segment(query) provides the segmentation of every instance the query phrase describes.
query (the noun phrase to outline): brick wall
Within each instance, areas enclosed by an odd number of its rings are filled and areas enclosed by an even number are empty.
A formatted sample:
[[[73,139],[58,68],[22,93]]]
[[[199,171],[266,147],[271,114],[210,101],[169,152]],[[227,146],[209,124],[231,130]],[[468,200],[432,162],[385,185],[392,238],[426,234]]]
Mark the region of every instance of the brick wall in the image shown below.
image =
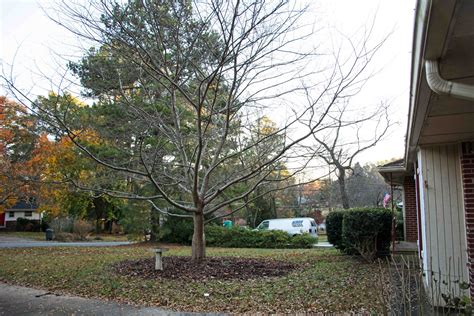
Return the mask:
[[[4,224],[6,224],[5,230],[10,231],[16,231],[16,221],[8,221]]]
[[[470,282],[471,286],[470,291],[471,297],[474,297],[474,142],[466,142],[462,144],[461,169],[463,184],[464,207],[465,211],[467,243],[468,261],[468,265],[470,276]]]
[[[409,176],[405,177],[403,186],[404,190],[405,222],[405,240],[411,242],[416,242],[418,239],[418,228],[417,215],[416,196],[416,192],[415,181],[413,177]]]

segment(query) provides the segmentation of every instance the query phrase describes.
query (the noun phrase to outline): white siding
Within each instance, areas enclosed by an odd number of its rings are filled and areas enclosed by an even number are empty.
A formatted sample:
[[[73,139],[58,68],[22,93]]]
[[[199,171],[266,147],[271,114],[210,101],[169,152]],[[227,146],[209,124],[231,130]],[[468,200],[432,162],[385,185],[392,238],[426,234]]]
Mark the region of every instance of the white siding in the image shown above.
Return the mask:
[[[40,213],[33,211],[32,212],[32,216],[28,217],[25,216],[25,211],[17,210],[14,211],[14,216],[12,217],[10,217],[10,212],[12,211],[5,211],[5,221],[15,221],[19,218],[24,218],[32,220],[40,220]]]
[[[423,268],[426,272],[425,283],[428,287],[428,293],[434,301],[441,305],[443,301],[440,294],[449,294],[457,297],[468,292],[459,293],[459,282],[468,282],[467,253],[462,186],[462,180],[460,168],[460,145],[441,145],[443,146],[422,147],[419,152],[418,159],[420,174],[420,198],[423,246]]]
[[[421,227],[422,249],[421,253],[422,259],[422,264],[423,268],[427,267],[429,266],[428,257],[429,257],[426,244],[427,244],[427,237],[429,234],[429,227],[427,224],[427,216],[430,214],[427,214],[425,205],[424,200],[425,202],[425,192],[423,189],[424,177],[422,171],[424,167],[423,160],[421,157],[421,150],[418,153],[418,168],[416,171],[419,175],[419,189],[418,191],[420,195],[419,201],[420,205],[421,221]],[[424,279],[426,286],[429,286],[428,282],[428,278]]]

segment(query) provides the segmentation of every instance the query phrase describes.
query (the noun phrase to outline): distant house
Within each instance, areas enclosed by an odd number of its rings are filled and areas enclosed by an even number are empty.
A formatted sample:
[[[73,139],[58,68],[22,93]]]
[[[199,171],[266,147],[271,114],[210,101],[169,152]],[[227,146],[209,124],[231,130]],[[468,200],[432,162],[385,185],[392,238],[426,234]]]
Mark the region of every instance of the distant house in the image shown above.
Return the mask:
[[[462,298],[465,294],[474,299],[474,18],[474,0],[418,0],[416,9],[412,56],[409,116],[404,159],[380,167],[379,171],[390,184],[404,186],[405,239],[416,243],[424,272],[424,284],[434,305],[446,305],[446,298]]]
[[[2,214],[0,214],[0,229],[3,230],[13,231],[16,230],[17,218],[23,218],[27,219],[35,223],[40,223],[40,214],[38,211],[38,205],[33,201],[31,202],[23,200],[19,200],[16,204],[9,208]]]

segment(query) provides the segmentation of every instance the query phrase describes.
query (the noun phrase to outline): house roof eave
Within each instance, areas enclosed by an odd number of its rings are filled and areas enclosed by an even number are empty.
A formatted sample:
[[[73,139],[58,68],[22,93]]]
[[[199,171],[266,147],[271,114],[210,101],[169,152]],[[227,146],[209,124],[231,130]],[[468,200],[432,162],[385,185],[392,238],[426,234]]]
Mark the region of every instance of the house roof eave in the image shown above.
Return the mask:
[[[423,122],[425,115],[426,117],[427,104],[425,108],[416,108],[417,102],[417,97],[419,96],[420,82],[420,78],[423,73],[423,56],[425,48],[425,40],[427,27],[432,4],[430,0],[421,0],[417,1],[415,17],[412,55],[411,80],[410,87],[409,108],[407,130],[405,142],[405,162],[409,163],[413,161],[414,156],[417,146],[421,130],[420,122],[420,116],[422,116],[421,122]]]
[[[455,8],[459,5],[458,1],[422,0],[418,0],[416,8],[414,33],[413,40],[411,78],[410,88],[409,111],[406,137],[405,142],[405,160],[408,165],[415,161],[416,157],[416,151],[418,147],[426,119],[429,115],[431,98],[434,93],[429,86],[426,77],[425,62],[427,59],[432,60],[442,60],[446,50],[445,46],[451,36],[450,27],[457,17]]]

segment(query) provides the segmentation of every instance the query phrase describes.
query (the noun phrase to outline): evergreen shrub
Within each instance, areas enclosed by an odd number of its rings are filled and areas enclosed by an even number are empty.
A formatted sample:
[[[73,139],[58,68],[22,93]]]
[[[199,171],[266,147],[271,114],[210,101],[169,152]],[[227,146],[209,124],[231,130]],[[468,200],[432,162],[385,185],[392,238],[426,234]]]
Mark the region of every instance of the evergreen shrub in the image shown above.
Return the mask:
[[[390,210],[379,208],[357,208],[348,210],[330,213],[327,218],[327,227],[328,241],[336,246],[340,250],[345,253],[352,254],[358,254],[368,261],[373,261],[376,257],[386,255],[389,253],[391,238],[391,231],[392,215]]]
[[[208,246],[238,248],[312,248],[315,243],[317,243],[317,239],[306,233],[301,235],[291,236],[285,232],[276,230],[263,231],[251,230],[237,227],[232,229],[216,226],[209,226],[205,228],[206,244]]]
[[[330,243],[340,250],[344,249],[342,242],[342,226],[344,211],[331,211],[326,218],[326,231],[329,244]]]

